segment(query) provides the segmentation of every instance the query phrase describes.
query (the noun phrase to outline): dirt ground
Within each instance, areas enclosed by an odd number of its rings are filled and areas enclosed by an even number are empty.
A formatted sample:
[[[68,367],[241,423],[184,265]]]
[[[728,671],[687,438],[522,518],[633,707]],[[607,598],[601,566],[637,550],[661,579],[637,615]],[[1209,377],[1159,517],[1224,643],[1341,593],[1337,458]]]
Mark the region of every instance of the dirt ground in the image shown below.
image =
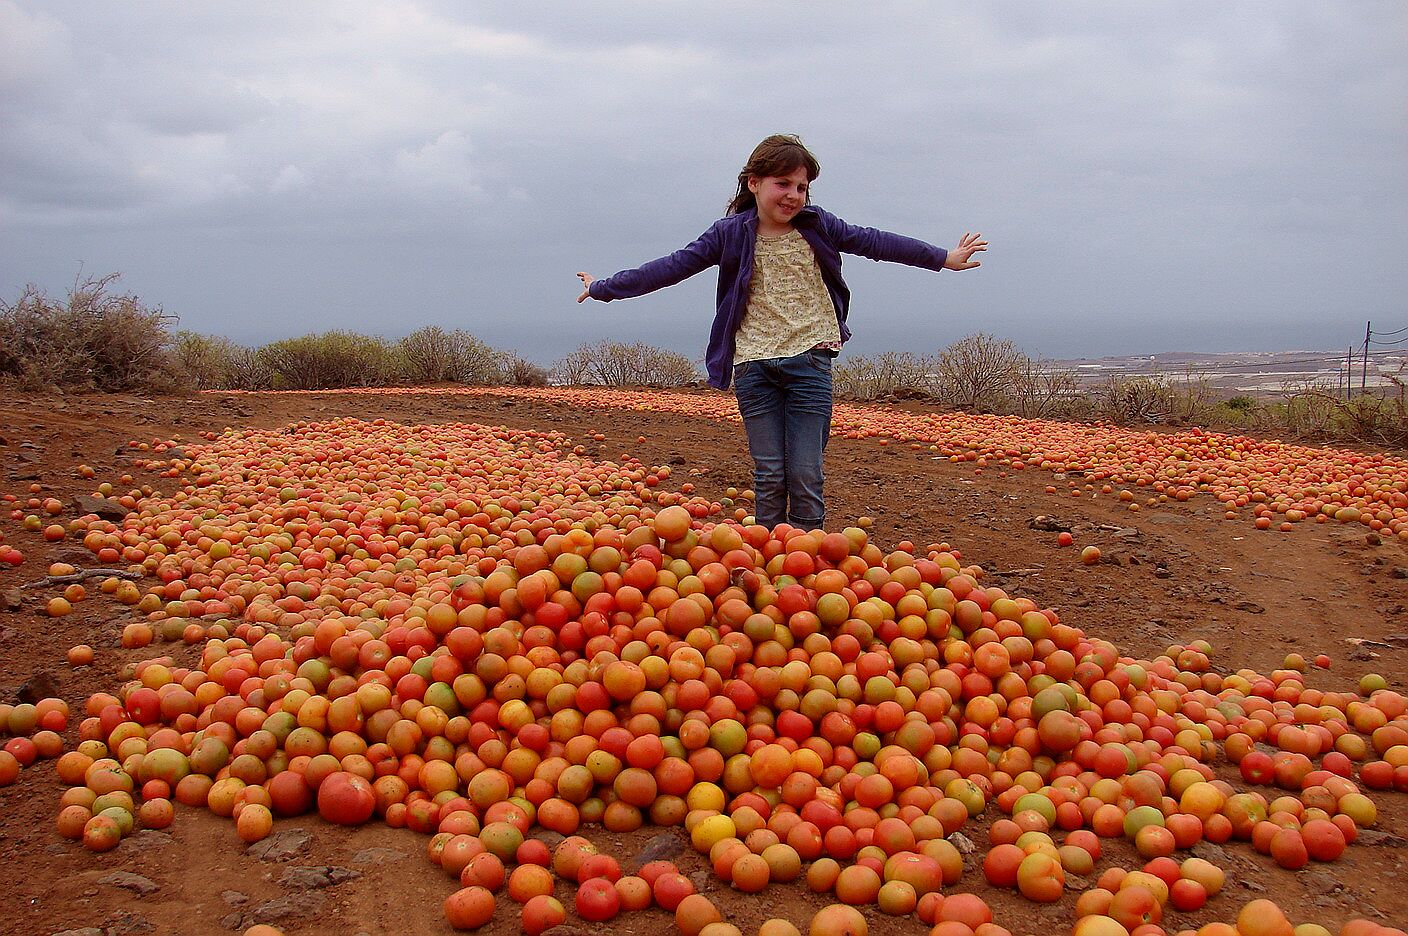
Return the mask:
[[[1408,681],[1408,551],[1400,544],[1371,545],[1360,526],[1298,524],[1291,533],[1259,532],[1246,521],[1228,522],[1210,497],[1131,514],[1113,498],[1044,494],[1051,475],[1031,470],[1005,477],[900,446],[834,439],[827,455],[829,517],[837,527],[869,514],[881,545],[947,541],[990,572],[986,581],[1060,610],[1063,620],[1114,642],[1132,657],[1150,657],[1172,643],[1207,638],[1221,671],[1277,669],[1288,652],[1331,655],[1334,667],[1308,676],[1312,686],[1348,691],[1364,672],[1380,672],[1400,691]],[[172,830],[140,832],[106,855],[93,855],[53,830],[61,787],[50,762],[39,762],[0,792],[0,855],[8,884],[0,893],[0,932],[18,934],[221,933],[266,920],[293,934],[449,933],[440,905],[457,886],[424,858],[425,837],[375,824],[349,831],[310,817],[276,822],[276,840],[289,854],[260,858],[237,839],[232,822],[180,806]],[[572,408],[490,396],[310,394],[161,398],[55,395],[11,397],[0,403],[0,492],[25,495],[34,481],[65,502],[94,488],[74,471],[79,463],[95,467],[98,481],[128,474],[169,493],[174,480],[141,475],[122,452],[129,439],[194,438],[200,431],[356,416],[420,424],[466,422],[560,430],[604,460],[626,454],[675,468],[672,485],[689,479],[706,496],[751,484],[745,442],[739,425],[664,414]],[[94,566],[93,557],[69,541],[53,546],[2,517],[0,531],[28,557],[23,566],[0,573],[0,699],[12,702],[23,687],[61,695],[77,710],[92,691],[116,689],[120,665],[163,652],[194,660],[195,650],[169,645],[127,651],[117,641],[131,610],[96,595],[62,620],[42,616],[49,589],[19,589],[59,558]],[[1228,889],[1199,913],[1165,915],[1169,933],[1215,919],[1231,920],[1249,898],[1271,896],[1299,922],[1319,921],[1333,929],[1360,913],[1402,926],[1408,917],[1405,865],[1408,815],[1402,794],[1376,792],[1380,826],[1337,862],[1288,873],[1239,842],[1213,853],[1229,872]],[[735,893],[708,873],[701,857],[684,848],[675,858],[746,934],[774,915],[803,926],[824,902],[798,885],[773,885],[760,897]],[[984,895],[1013,933],[1068,933],[1076,892],[1094,883],[1073,876],[1064,900],[1044,907],[986,886],[979,869],[990,815],[964,828],[978,846],[960,887]],[[648,827],[628,836],[592,835],[628,867],[643,847],[679,848],[680,840]],[[670,932],[672,917],[653,910],[620,916],[606,930],[621,933]],[[917,918],[888,919],[871,910],[872,933],[924,933]],[[1054,518],[1075,533],[1076,547],[1058,548],[1055,533],[1031,527],[1038,514]],[[487,934],[518,932],[517,910],[504,896]],[[66,648],[82,641],[98,649],[95,665],[74,669],[63,662]],[[1098,869],[1137,860],[1123,842],[1108,842]],[[1079,546],[1098,544],[1106,560],[1091,568],[1078,562]],[[573,927],[588,928],[570,913],[570,891],[558,886]]]

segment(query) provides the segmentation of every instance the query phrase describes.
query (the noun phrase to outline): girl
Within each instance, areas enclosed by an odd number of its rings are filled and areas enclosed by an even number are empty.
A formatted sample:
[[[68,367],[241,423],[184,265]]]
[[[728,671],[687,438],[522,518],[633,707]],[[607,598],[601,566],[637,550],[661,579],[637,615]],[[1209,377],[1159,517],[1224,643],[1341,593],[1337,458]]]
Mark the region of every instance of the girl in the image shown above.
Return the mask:
[[[716,312],[705,357],[710,386],[727,390],[732,378],[754,465],[755,521],[770,528],[785,521],[804,530],[821,529],[825,521],[822,457],[829,435],[832,410],[832,361],[850,335],[846,323],[850,294],[841,274],[841,252],[936,270],[968,270],[981,265],[971,257],[988,246],[979,234],[966,234],[952,252],[902,235],[852,225],[809,203],[810,184],[820,173],[819,163],[795,135],[772,135],[757,146],[739,174],[737,191],[724,216],[694,242],[670,255],[601,280],[578,272],[585,289],[577,299],[613,300],[639,296],[672,285],[716,264],[720,267]]]

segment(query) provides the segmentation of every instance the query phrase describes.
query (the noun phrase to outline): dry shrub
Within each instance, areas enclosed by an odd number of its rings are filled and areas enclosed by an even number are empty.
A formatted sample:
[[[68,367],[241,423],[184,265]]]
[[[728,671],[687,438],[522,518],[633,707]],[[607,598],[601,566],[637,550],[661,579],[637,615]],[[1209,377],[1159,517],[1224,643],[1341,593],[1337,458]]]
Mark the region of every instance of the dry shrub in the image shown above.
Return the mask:
[[[270,390],[274,388],[277,375],[266,355],[262,353],[262,349],[253,349],[239,346],[233,353],[230,361],[231,371],[230,389],[254,391]]]
[[[182,383],[183,373],[171,353],[173,339],[169,328],[177,318],[145,303],[132,294],[111,292],[119,273],[78,281],[62,302],[53,300],[35,286],[26,286],[17,301],[0,303],[0,377],[26,390],[54,386],[119,391],[138,389],[174,389]]]
[[[1261,427],[1304,438],[1334,438],[1341,437],[1339,411],[1343,404],[1336,387],[1322,381],[1286,382],[1278,395],[1279,399],[1260,408]]]
[[[553,376],[557,383],[572,385],[678,387],[697,383],[700,373],[692,360],[681,354],[639,343],[628,344],[602,341],[583,345],[554,365]]]
[[[1184,374],[1181,379],[1169,381],[1169,418],[1171,422],[1180,425],[1205,423],[1210,419],[1215,405],[1213,388],[1211,379],[1204,374],[1196,374],[1190,371]]]
[[[1082,395],[1077,381],[1073,375],[1044,361],[1036,361],[1023,356],[1015,369],[1011,389],[1006,394],[1013,414],[1026,418],[1046,418],[1079,415],[1089,404]]]
[[[438,326],[426,326],[401,339],[398,345],[406,364],[406,376],[413,383],[451,382],[475,385],[491,385],[500,383],[505,377],[502,354],[464,330],[446,331]]]
[[[1408,446],[1408,402],[1405,398],[1406,383],[1396,375],[1387,375],[1393,388],[1385,392],[1364,393],[1345,400],[1340,389],[1327,381],[1312,381],[1288,385],[1281,391],[1278,402],[1256,406],[1257,427],[1310,439],[1335,440],[1403,447]]]
[[[199,390],[230,389],[238,386],[235,377],[235,362],[240,353],[246,350],[228,339],[220,336],[209,336],[182,330],[176,335],[173,350],[175,360],[194,386]]]
[[[1160,378],[1147,376],[1112,376],[1092,391],[1093,412],[1100,418],[1120,424],[1165,422],[1172,408],[1172,392],[1167,382]]]
[[[382,338],[345,331],[330,331],[271,343],[259,348],[258,355],[273,373],[273,388],[307,390],[384,386],[402,382],[407,368],[399,348]]]
[[[510,386],[527,387],[536,387],[547,386],[549,382],[549,370],[529,361],[516,354],[511,354],[503,364],[502,371],[502,382]]]
[[[877,355],[860,355],[837,363],[833,372],[833,387],[835,395],[842,398],[864,401],[898,397],[927,398],[935,395],[935,374],[937,363],[933,358],[906,352],[885,352]]]
[[[999,339],[983,332],[963,338],[944,349],[938,356],[936,372],[937,391],[941,399],[970,410],[994,412],[1009,408],[1013,387],[1026,358],[1009,339]]]

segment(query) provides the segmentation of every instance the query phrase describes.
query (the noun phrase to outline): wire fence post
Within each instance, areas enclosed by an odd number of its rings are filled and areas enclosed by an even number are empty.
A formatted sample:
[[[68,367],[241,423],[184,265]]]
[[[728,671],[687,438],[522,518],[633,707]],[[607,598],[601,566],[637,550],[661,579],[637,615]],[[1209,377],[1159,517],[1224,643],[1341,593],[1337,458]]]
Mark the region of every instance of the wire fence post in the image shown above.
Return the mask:
[[[1366,321],[1366,331],[1363,350],[1363,359],[1361,365],[1361,394],[1367,392],[1367,365],[1369,353],[1369,347],[1371,335],[1371,321]]]

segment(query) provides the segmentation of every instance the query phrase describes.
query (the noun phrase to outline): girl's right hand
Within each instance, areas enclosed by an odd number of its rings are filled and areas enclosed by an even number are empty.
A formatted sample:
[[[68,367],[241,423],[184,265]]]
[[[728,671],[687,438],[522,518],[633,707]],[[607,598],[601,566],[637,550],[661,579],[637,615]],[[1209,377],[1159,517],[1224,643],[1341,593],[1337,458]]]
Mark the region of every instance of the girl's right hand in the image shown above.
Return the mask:
[[[579,272],[575,275],[583,282],[584,290],[577,298],[576,302],[581,303],[590,298],[590,292],[589,288],[594,279],[591,275],[585,272]]]
[[[954,270],[966,270],[980,267],[981,262],[970,259],[974,253],[986,251],[988,243],[981,239],[982,235],[970,232],[965,234],[957,247],[949,251],[944,265],[945,269]]]

